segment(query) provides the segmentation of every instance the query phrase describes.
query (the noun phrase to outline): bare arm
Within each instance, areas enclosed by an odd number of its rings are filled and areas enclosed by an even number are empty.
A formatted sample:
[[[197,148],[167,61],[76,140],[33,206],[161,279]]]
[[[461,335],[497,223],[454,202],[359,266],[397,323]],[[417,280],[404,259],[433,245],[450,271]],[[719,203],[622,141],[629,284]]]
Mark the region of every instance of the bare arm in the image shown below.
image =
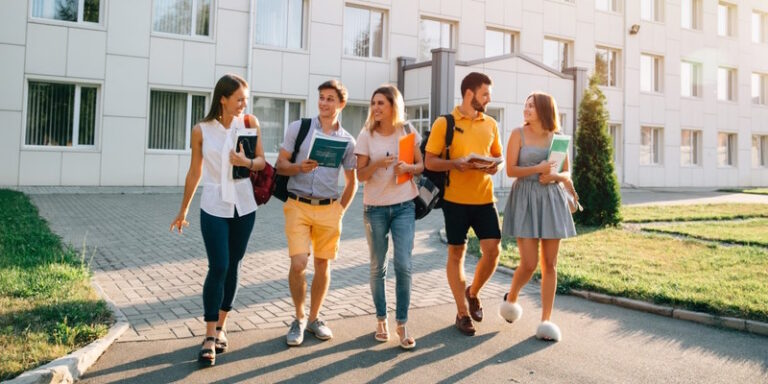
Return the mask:
[[[394,170],[396,175],[400,175],[406,173],[410,173],[416,175],[423,173],[424,166],[422,156],[420,150],[414,150],[414,164],[408,164],[403,161],[399,161],[396,165]]]
[[[341,198],[340,205],[345,209],[349,206],[357,190],[357,178],[355,168],[350,170],[344,170],[345,182],[345,186]]]
[[[291,153],[281,148],[276,163],[276,169],[278,174],[288,176],[293,176],[302,173],[309,173],[317,167],[317,162],[314,160],[304,160],[299,163],[294,163],[290,162]]]
[[[521,144],[521,137],[520,137],[522,128],[512,130],[507,144],[506,169],[507,175],[510,177],[520,178],[536,174],[540,174],[545,175],[549,174],[551,167],[551,162],[543,161],[537,165],[524,167],[517,165],[518,161]]]
[[[363,155],[357,154],[357,177],[360,181],[365,182],[369,180],[373,174],[377,169],[390,166],[394,162],[395,158],[394,156],[389,156],[381,159],[377,161],[370,161],[370,157]]]
[[[467,161],[466,158],[453,159],[447,160],[442,158],[438,155],[426,151],[425,165],[426,169],[438,172],[452,170],[464,171],[470,169],[474,169],[474,166]]]
[[[245,156],[242,144],[239,147],[237,151],[233,150],[230,153],[230,161],[232,165],[249,168],[252,171],[261,171],[266,165],[266,161],[264,155],[263,144],[263,140],[257,140],[257,144],[255,150],[255,157],[251,159]],[[246,115],[246,119],[250,121],[250,126],[255,127],[259,136],[262,135],[258,121],[254,115]]]
[[[190,166],[186,177],[185,184],[184,193],[180,209],[176,217],[170,227],[171,232],[175,229],[182,234],[182,227],[188,227],[189,223],[185,220],[188,213],[190,203],[200,181],[202,174],[203,159],[202,150],[202,131],[199,125],[195,125],[192,132],[191,145],[192,154],[190,162]]]

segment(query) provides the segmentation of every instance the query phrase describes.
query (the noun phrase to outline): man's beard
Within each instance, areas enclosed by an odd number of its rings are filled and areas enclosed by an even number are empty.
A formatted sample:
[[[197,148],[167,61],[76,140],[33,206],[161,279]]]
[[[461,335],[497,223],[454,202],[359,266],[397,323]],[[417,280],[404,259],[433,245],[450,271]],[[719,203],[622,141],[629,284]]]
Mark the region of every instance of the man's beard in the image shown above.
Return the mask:
[[[486,113],[485,112],[486,110],[486,106],[482,104],[474,97],[473,96],[471,103],[472,107],[478,112]]]

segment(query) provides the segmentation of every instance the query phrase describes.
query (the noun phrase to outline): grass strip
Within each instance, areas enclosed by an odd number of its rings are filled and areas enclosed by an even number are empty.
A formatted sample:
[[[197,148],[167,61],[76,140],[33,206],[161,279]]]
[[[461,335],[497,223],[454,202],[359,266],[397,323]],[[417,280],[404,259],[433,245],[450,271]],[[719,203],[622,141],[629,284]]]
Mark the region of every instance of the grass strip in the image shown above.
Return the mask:
[[[25,371],[46,363],[85,345],[106,334],[112,321],[110,312],[105,302],[99,299],[89,283],[90,272],[84,255],[62,245],[61,239],[53,233],[26,196],[18,192],[0,189],[0,348],[3,352],[3,357],[0,361],[0,380],[10,379]]]
[[[558,262],[558,292],[566,292],[572,289],[582,289],[724,316],[730,316],[768,322],[768,292],[765,288],[765,283],[768,279],[768,250],[759,247],[731,246],[726,247],[693,240],[683,240],[665,235],[633,232],[617,228],[598,229],[581,227],[577,229],[580,234],[576,237],[564,240],[561,244]],[[514,269],[519,263],[519,256],[514,239],[504,238],[502,242],[501,264]],[[479,256],[479,243],[476,237],[470,236],[469,251]],[[538,270],[535,276],[540,277]]]
[[[728,220],[754,218],[768,218],[768,204],[752,204],[723,203],[719,204],[681,205],[624,206],[620,209],[625,223],[639,223],[662,222],[720,220]]]
[[[764,195],[768,195],[768,188],[754,188],[750,189],[724,189],[718,190],[722,192],[743,193],[751,194]]]
[[[749,245],[754,245],[768,247],[768,220],[763,218],[739,221],[701,222],[696,222],[676,224],[650,224],[641,226],[642,230],[690,237],[704,240],[715,241],[732,244]]]

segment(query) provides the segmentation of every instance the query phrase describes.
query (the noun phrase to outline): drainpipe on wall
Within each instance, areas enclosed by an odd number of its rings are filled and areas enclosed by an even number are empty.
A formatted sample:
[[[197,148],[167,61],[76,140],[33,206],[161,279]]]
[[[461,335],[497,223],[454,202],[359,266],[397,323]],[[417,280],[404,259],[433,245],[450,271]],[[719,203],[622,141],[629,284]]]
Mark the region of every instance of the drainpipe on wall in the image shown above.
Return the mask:
[[[253,36],[255,13],[255,0],[249,0],[249,14],[247,46],[246,50],[247,54],[246,75],[246,80],[249,84],[253,83],[251,76],[252,76],[252,63],[253,59],[252,56]]]
[[[587,68],[579,67],[572,67],[564,70],[563,72],[572,76],[574,84],[573,91],[574,91],[573,98],[574,103],[573,107],[574,113],[572,139],[572,149],[571,158],[575,160],[576,150],[576,144],[575,146],[577,132],[579,107],[582,100],[584,91],[588,83],[587,72]]]
[[[439,115],[451,113],[455,102],[454,98],[455,74],[456,50],[443,48],[432,49],[431,97],[430,106],[430,127]]]
[[[398,73],[397,82],[397,87],[401,94],[405,95],[404,89],[405,81],[405,66],[412,64],[416,61],[414,58],[400,56],[397,59],[397,75]]]

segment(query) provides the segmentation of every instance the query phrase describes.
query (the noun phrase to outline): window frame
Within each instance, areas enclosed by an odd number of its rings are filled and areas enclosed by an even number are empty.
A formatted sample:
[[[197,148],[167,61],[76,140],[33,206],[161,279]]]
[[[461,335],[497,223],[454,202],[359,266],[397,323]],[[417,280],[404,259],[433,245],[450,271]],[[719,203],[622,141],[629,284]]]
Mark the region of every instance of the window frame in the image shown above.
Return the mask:
[[[703,0],[681,0],[680,6],[681,22],[681,28],[687,30],[692,31],[703,32]],[[683,4],[690,1],[690,25],[686,25],[686,15],[687,16],[683,9]]]
[[[738,102],[738,72],[737,68],[725,66],[718,66],[717,71],[717,87],[716,98],[718,102]],[[721,98],[720,89],[721,85],[720,80],[721,71],[725,71],[726,81],[726,91],[725,98]]]
[[[717,160],[717,168],[736,168],[738,165],[738,135],[736,132],[728,131],[718,131],[717,134],[716,146]],[[720,135],[727,135],[726,151],[727,163],[723,164],[721,163],[720,152],[721,148],[720,143]]]
[[[598,84],[601,86],[610,88],[621,89],[622,85],[620,81],[621,79],[621,72],[622,68],[621,57],[621,51],[620,49],[604,46],[597,45],[595,48],[595,73],[597,70],[597,56],[600,51],[604,51],[608,54],[609,58],[607,66],[607,84]],[[613,73],[615,85],[611,85],[611,75],[610,68],[611,70],[610,59],[612,53],[616,56],[614,57],[615,63],[615,73]]]
[[[650,140],[649,163],[641,163],[642,157],[639,157],[639,165],[644,166],[664,166],[664,158],[663,154],[664,144],[664,128],[657,126],[641,126],[639,146],[642,148],[644,146],[642,142],[643,130],[648,129],[651,131]],[[658,144],[658,148],[654,148],[655,144]]]
[[[681,62],[680,81],[681,79],[681,97],[695,99],[703,99],[703,65],[700,63],[683,59]],[[684,94],[683,89],[684,84],[683,83],[684,79],[682,75],[684,65],[690,65],[691,83],[687,87],[691,94]]]
[[[69,78],[64,78],[45,76],[25,76],[23,89],[22,120],[21,149],[26,150],[49,152],[96,152],[100,151],[103,104],[103,93],[104,85],[103,81],[95,81],[91,79]],[[73,134],[72,138],[73,146],[57,146],[26,144],[27,133],[28,129],[27,124],[28,120],[29,106],[28,100],[29,96],[29,82],[41,82],[57,84],[75,85],[76,89],[75,100],[75,105],[72,106],[73,110],[73,114],[78,116],[77,120],[73,118],[73,124],[72,126]],[[79,122],[79,112],[80,100],[78,91],[82,86],[97,88],[96,104],[94,112],[94,145],[84,145],[74,144],[79,136],[79,130],[75,130],[75,124]]]
[[[260,122],[259,116],[255,114],[253,109],[255,106],[255,98],[264,98],[276,100],[281,100],[284,102],[283,125],[282,139],[279,145],[283,143],[285,139],[285,132],[291,122],[296,121],[290,119],[290,112],[289,103],[299,103],[299,119],[305,117],[306,109],[306,99],[285,97],[280,95],[260,94],[251,94],[250,96],[248,108],[251,114],[254,114]],[[265,155],[279,155],[280,147],[277,152],[272,152],[265,145],[264,149]]]
[[[446,24],[450,26],[449,35],[449,47],[441,47],[443,48],[452,49],[458,51],[458,28],[459,22],[456,20],[452,20],[421,14],[419,17],[419,21],[417,35],[417,45],[421,44],[423,38],[421,25],[424,20],[432,21],[441,24]],[[421,53],[418,47],[419,51],[417,53],[417,62],[431,61],[431,56],[428,58],[424,58],[420,57]],[[441,41],[442,39],[442,27],[441,29]]]
[[[545,66],[559,72],[563,72],[566,69],[573,66],[574,60],[574,42],[569,40],[556,37],[548,36],[544,36],[542,43],[542,61]],[[544,59],[544,53],[546,50],[544,46],[548,41],[552,41],[564,44],[566,48],[566,58],[565,68],[559,69],[550,67]],[[562,52],[561,51],[558,45],[558,52]]]
[[[664,57],[660,55],[656,55],[651,53],[641,53],[640,79],[640,92],[643,93],[655,95],[661,95],[665,93],[665,82],[664,75],[665,70],[664,63]],[[642,73],[642,64],[643,56],[649,57],[651,60],[651,72],[652,90],[643,90]]]
[[[217,0],[210,0],[211,4],[211,9],[209,15],[209,35],[198,35],[194,33],[197,21],[195,15],[196,4],[197,4],[202,0],[192,0],[192,10],[191,19],[192,23],[190,27],[190,34],[179,34],[168,32],[157,31],[154,29],[155,17],[155,0],[152,0],[151,3],[150,36],[192,41],[209,42],[216,41],[216,25],[218,9],[217,6]]]
[[[425,131],[431,130],[430,117],[431,119],[430,103],[418,103],[420,104],[405,105],[406,116],[406,120],[410,122],[416,126],[415,122],[419,124],[419,133],[423,136]],[[415,118],[408,115],[408,108],[418,108],[419,118]],[[424,124],[424,128],[422,128],[422,124]],[[426,112],[426,117],[424,113],[424,112]]]
[[[31,23],[47,24],[85,29],[96,30],[106,30],[106,24],[107,4],[110,2],[106,0],[99,0],[99,22],[89,22],[83,21],[84,5],[85,0],[78,0],[78,17],[77,21],[71,21],[55,19],[51,19],[43,17],[33,16],[33,6],[34,0],[28,2],[28,21]]]
[[[680,166],[684,168],[698,168],[702,167],[702,156],[703,132],[701,129],[687,128],[681,128],[681,134],[680,151],[681,155],[680,160]],[[684,145],[682,138],[683,131],[689,131],[690,142],[686,144],[690,147],[690,158],[688,163],[683,163],[682,148]]]
[[[716,8],[717,28],[717,35],[720,37],[733,38],[737,37],[738,33],[737,23],[738,11],[737,5],[735,4],[723,1],[719,1]],[[720,11],[721,7],[725,7],[726,12],[725,19],[726,26],[726,30],[725,34],[721,34],[720,27],[721,20],[721,16]]]
[[[754,134],[751,136],[750,151],[753,169],[768,168],[768,134],[762,133],[764,134]],[[754,146],[756,140],[757,144],[757,163],[755,163],[755,152],[754,154],[755,146]]]
[[[202,91],[198,89],[182,88],[176,88],[161,86],[156,86],[150,85],[148,90],[147,99],[147,112],[145,138],[145,153],[150,154],[191,154],[191,136],[194,126],[191,121],[192,103],[192,96],[205,96],[204,107],[205,105],[203,116],[207,114],[211,104],[212,92],[208,91]],[[184,149],[164,149],[150,148],[149,144],[151,132],[151,117],[150,113],[152,97],[151,99],[152,91],[181,93],[187,96],[185,116],[186,122],[185,126],[190,127],[185,132],[185,144]]]
[[[752,72],[750,79],[750,98],[752,106],[768,106],[768,74],[756,72]],[[755,77],[757,77],[758,85],[758,93],[757,100],[755,100],[754,91],[754,83]]]
[[[623,145],[623,131],[621,122],[609,122],[607,127],[613,150],[613,159],[615,165],[622,165]],[[617,131],[616,136],[611,132]]]
[[[345,30],[346,22],[342,28],[342,57],[346,59],[368,60],[379,61],[387,61],[389,56],[388,52],[389,34],[388,21],[389,23],[388,11],[387,9],[368,6],[360,4],[348,2],[344,4],[344,11],[345,13],[347,8],[354,8],[367,11],[369,12],[369,52],[368,56],[357,56],[353,54],[349,54],[345,53],[346,49],[346,43]],[[374,49],[370,43],[373,32],[373,12],[381,13],[382,17],[381,28],[382,26],[381,37],[381,57],[373,56]]]
[[[610,13],[617,14],[621,13],[623,8],[622,0],[604,0],[608,5],[608,9],[599,8],[598,4],[600,0],[595,0],[595,10],[597,11]]]
[[[284,46],[265,44],[257,42],[256,36],[257,30],[253,27],[253,43],[252,48],[256,48],[270,50],[274,50],[304,53],[308,53],[309,49],[309,32],[308,34],[309,26],[309,7],[308,0],[302,0],[301,44],[301,48],[292,48]],[[258,13],[257,2],[254,2],[255,11],[254,14],[254,18]],[[286,21],[286,29],[290,28],[289,24]],[[288,36],[286,30],[286,46]],[[256,19],[252,22],[256,23]]]
[[[768,43],[768,11],[764,11],[757,9],[753,9],[751,13],[750,20],[750,42],[757,44],[764,44]],[[761,24],[757,27],[754,22],[755,20],[755,16],[757,16],[757,20]],[[757,32],[755,32],[755,28],[759,28]],[[755,34],[757,34],[757,40],[755,40]]]
[[[514,30],[491,26],[486,26],[485,30],[484,53],[484,58],[499,56],[518,53],[519,49],[519,37],[520,33]],[[488,33],[490,32],[501,33],[504,41],[508,35],[510,39],[511,48],[509,47],[510,51],[507,53],[503,53],[499,55],[488,56]]]
[[[640,19],[643,21],[664,24],[666,15],[665,8],[665,4],[664,0],[641,0],[641,6]],[[648,19],[643,16],[643,7],[646,3],[651,5],[651,11],[653,14],[652,18]]]

